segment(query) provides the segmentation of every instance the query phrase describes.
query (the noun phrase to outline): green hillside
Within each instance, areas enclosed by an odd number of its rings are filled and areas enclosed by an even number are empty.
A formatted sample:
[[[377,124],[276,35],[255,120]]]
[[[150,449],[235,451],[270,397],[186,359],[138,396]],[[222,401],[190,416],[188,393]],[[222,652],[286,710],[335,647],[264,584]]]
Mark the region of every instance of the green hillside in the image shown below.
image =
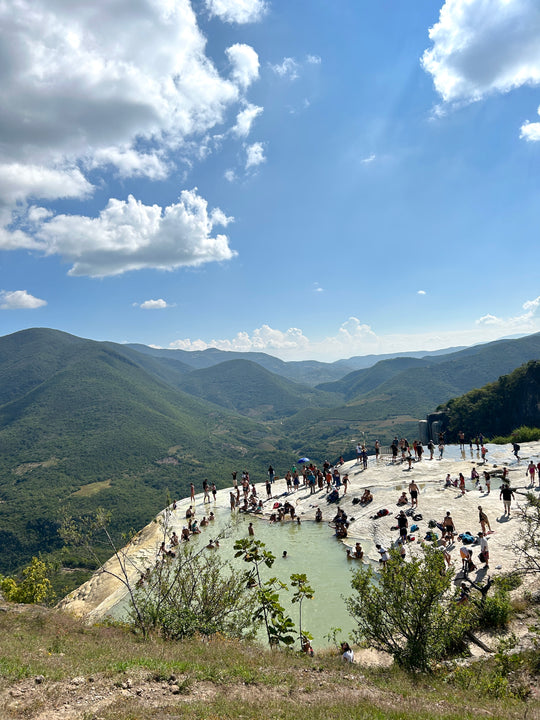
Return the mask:
[[[540,427],[540,361],[530,361],[507,375],[500,377],[497,381],[453,399],[440,409],[444,412],[447,418],[447,434],[450,439],[455,440],[459,431],[463,430],[468,438],[480,432],[489,437],[500,436],[507,436],[515,429],[521,426]]]
[[[137,344],[130,344],[129,347],[139,352],[159,358],[172,360],[186,364],[194,369],[203,369],[234,360],[244,360],[256,363],[265,369],[277,375],[298,383],[314,386],[324,382],[330,382],[340,378],[354,368],[348,366],[344,360],[339,363],[327,363],[315,361],[298,361],[286,362],[268,354],[259,352],[246,352],[224,351],[212,347],[202,351],[189,351],[153,348]]]
[[[328,407],[335,403],[335,399],[331,395],[285,379],[270,372],[254,362],[240,359],[221,363],[205,369],[194,371],[185,377],[180,385],[181,389],[188,393],[248,416],[263,419],[280,419],[306,407]]]
[[[20,356],[22,367],[29,351],[21,334],[11,349],[11,401],[0,406],[0,528],[0,570],[16,566],[36,552],[54,549],[58,539],[53,527],[49,538],[38,538],[28,523],[57,522],[63,508],[74,514],[87,512],[102,504],[113,512],[115,528],[120,531],[143,526],[164,506],[168,489],[173,496],[185,496],[193,479],[199,490],[205,476],[220,486],[228,483],[231,469],[240,470],[248,463],[255,476],[262,474],[270,461],[289,466],[293,451],[283,438],[275,438],[268,427],[186,394],[155,378],[123,352],[122,346],[84,341],[78,344],[60,334],[52,336],[59,344],[47,344],[44,359],[40,357],[35,334],[27,331],[36,367],[41,368],[38,382],[36,373],[31,384],[24,371],[18,384],[13,370]],[[79,346],[67,353],[66,346]]]
[[[408,357],[399,357],[378,362],[370,368],[358,370],[333,383],[325,383],[318,385],[317,389],[340,394],[346,402],[365,394],[378,387],[383,383],[410,368],[419,367],[424,367],[428,364],[427,360]]]
[[[305,410],[284,421],[283,428],[293,442],[297,444],[302,434],[306,439],[306,452],[316,454],[324,453],[334,457],[351,450],[353,444],[364,438],[371,445],[376,438],[387,445],[395,434],[416,438],[418,431],[418,421],[439,405],[456,396],[494,380],[525,362],[540,357],[540,333],[515,340],[500,341],[472,347],[446,356],[433,356],[419,360],[404,358],[402,372],[394,372],[401,364],[399,360],[381,361],[369,369],[352,372],[336,383],[322,385],[318,388],[337,388],[349,401],[330,409],[323,409],[314,416]],[[367,392],[362,391],[386,376],[391,376]],[[406,364],[417,364],[411,368]]]
[[[444,356],[387,359],[326,386],[331,392],[293,382],[261,366],[260,359],[282,366],[294,366],[258,352],[255,362],[226,353],[205,351],[194,359],[172,351],[140,352],[132,347],[82,339],[55,330],[33,328],[0,339],[0,572],[19,566],[38,552],[58,554],[60,542],[57,529],[61,513],[82,514],[102,505],[113,512],[114,532],[143,527],[164,505],[167,495],[185,496],[192,480],[199,490],[205,476],[222,488],[229,483],[231,470],[249,469],[255,480],[264,478],[269,462],[282,473],[300,452],[318,461],[349,455],[358,441],[389,443],[394,434],[416,437],[419,420],[438,405],[509,372],[525,362],[540,358],[540,335],[479,346]],[[204,360],[208,367],[193,368]]]

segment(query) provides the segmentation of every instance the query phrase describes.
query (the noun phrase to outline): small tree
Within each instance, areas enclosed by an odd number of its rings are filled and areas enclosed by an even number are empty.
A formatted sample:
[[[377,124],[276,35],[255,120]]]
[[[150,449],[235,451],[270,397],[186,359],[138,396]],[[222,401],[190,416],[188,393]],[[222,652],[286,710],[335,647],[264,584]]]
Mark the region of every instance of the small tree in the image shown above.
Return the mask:
[[[19,581],[11,577],[4,577],[0,575],[0,589],[8,601],[23,603],[52,604],[55,599],[55,594],[48,576],[51,570],[51,566],[38,558],[33,557],[31,561],[22,571],[22,579]]]
[[[540,573],[540,498],[531,493],[526,494],[527,504],[518,511],[518,516],[520,520],[520,526],[519,533],[511,547],[513,551],[517,556],[517,569],[520,574],[533,574]]]
[[[143,575],[137,583],[134,595],[143,625],[148,630],[157,630],[164,638],[176,640],[198,634],[209,635],[219,632],[230,637],[250,637],[255,633],[256,621],[254,615],[256,599],[247,587],[243,577],[211,550],[204,548],[195,551],[190,544],[176,547],[176,557],[163,557],[153,569]],[[136,626],[139,619],[135,613]]]
[[[423,549],[423,557],[404,562],[395,550],[390,551],[390,558],[376,583],[371,566],[363,567],[354,573],[352,584],[355,594],[347,600],[348,610],[358,623],[355,635],[357,640],[377,649],[390,653],[399,665],[410,671],[429,671],[433,662],[445,656],[449,649],[462,642],[464,634],[468,630],[474,611],[466,605],[458,605],[451,590],[452,570],[446,568],[443,554],[430,546]]]
[[[304,638],[311,639],[310,634],[302,629],[302,604],[305,599],[312,599],[314,596],[314,590],[308,583],[306,574],[293,574],[290,576],[291,586],[297,588],[291,602],[299,604],[299,640],[302,648],[303,646]]]
[[[280,644],[290,645],[294,643],[294,637],[291,633],[294,629],[294,624],[290,617],[286,615],[279,598],[279,590],[287,590],[287,586],[274,577],[263,583],[260,571],[263,565],[271,569],[276,558],[270,551],[265,549],[265,542],[248,538],[243,538],[236,541],[234,547],[236,558],[242,557],[244,561],[252,565],[252,569],[246,573],[245,578],[246,585],[256,587],[256,595],[258,602],[254,615],[255,619],[260,620],[264,623],[269,644],[274,647]]]

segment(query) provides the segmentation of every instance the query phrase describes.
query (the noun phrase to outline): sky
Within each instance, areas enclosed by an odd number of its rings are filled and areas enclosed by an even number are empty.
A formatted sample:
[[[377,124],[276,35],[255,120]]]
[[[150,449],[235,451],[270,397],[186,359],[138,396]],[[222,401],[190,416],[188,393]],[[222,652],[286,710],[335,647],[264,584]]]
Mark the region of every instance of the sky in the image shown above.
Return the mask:
[[[332,361],[357,355],[440,349],[540,331],[539,234],[540,222],[540,4],[535,0],[146,0],[16,0],[0,3],[0,335],[32,327],[50,327],[91,339],[145,344],[165,348],[261,351],[286,359]]]

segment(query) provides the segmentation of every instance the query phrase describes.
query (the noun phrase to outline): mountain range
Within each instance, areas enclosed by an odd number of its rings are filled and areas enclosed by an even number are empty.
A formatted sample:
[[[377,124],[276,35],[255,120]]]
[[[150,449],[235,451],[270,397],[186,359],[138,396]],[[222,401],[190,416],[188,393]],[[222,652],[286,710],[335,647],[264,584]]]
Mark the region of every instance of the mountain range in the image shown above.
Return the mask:
[[[61,543],[57,530],[62,514],[82,515],[102,506],[112,511],[114,532],[143,527],[164,505],[169,497],[186,496],[193,481],[199,493],[205,477],[220,487],[228,485],[233,470],[249,469],[255,481],[263,480],[270,462],[281,474],[304,454],[318,462],[351,455],[357,440],[389,442],[395,434],[417,436],[418,420],[449,399],[492,381],[540,355],[540,334],[438,353],[411,353],[398,357],[352,358],[334,363],[302,362],[288,363],[263,353],[232,353],[216,350],[190,352],[85,340],[56,330],[36,328],[0,337],[0,572],[17,566],[39,552],[59,557]]]

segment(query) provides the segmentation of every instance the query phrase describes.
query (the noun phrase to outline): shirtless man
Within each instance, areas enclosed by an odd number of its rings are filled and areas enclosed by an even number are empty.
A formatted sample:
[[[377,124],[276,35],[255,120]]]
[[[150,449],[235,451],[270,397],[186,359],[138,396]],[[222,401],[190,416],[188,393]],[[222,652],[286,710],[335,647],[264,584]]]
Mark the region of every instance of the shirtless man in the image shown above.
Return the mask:
[[[411,496],[411,507],[413,508],[418,507],[418,495],[419,489],[415,482],[413,481],[408,485],[409,492]]]

